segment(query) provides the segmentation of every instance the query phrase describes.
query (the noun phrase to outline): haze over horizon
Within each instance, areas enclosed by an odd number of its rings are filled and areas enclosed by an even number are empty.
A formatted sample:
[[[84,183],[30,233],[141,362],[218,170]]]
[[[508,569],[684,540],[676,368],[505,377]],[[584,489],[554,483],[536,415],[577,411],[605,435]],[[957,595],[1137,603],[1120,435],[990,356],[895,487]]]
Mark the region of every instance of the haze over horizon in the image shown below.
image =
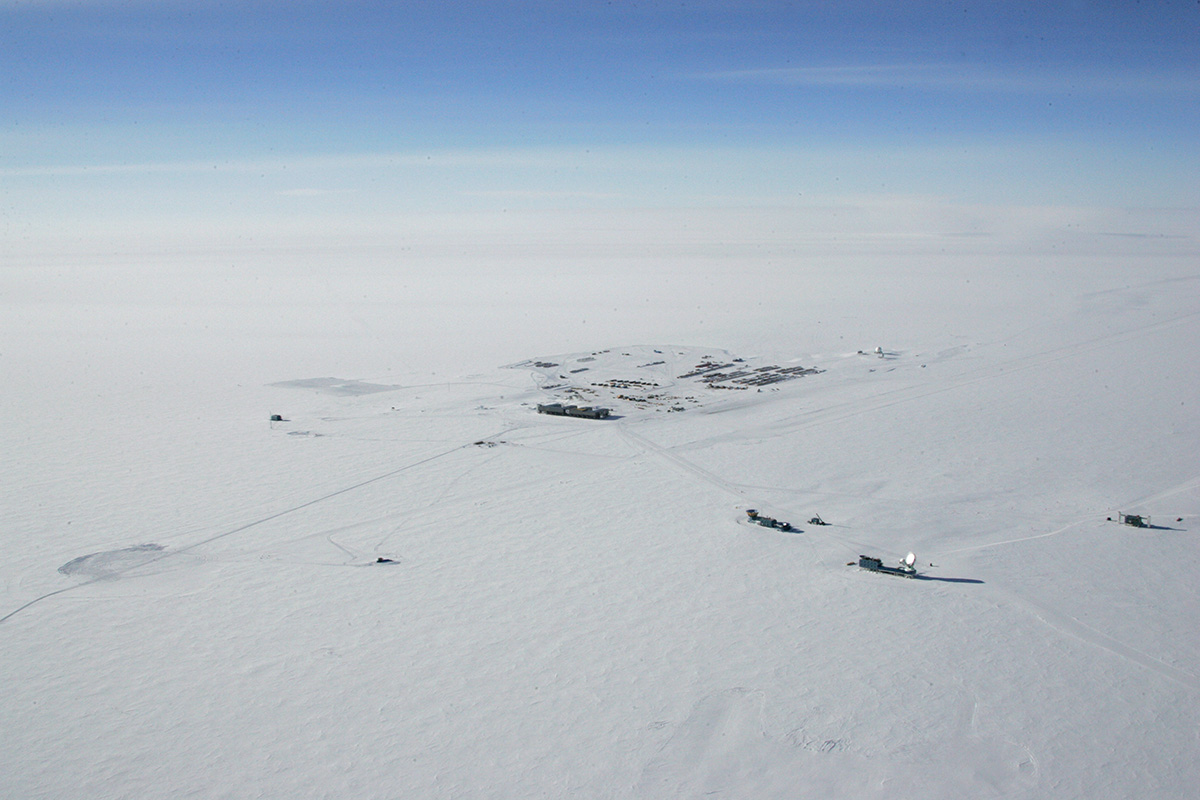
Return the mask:
[[[1020,3],[518,2],[278,2],[8,0],[0,4],[0,193],[0,235],[11,250],[102,240],[234,242],[303,236],[377,236],[536,229],[566,213],[591,220],[676,219],[681,210],[711,222],[714,210],[758,209],[779,212],[800,230],[839,231],[827,209],[868,209],[868,226],[960,235],[988,233],[995,218],[1129,236],[1193,238],[1200,195],[1200,5],[1184,2]]]

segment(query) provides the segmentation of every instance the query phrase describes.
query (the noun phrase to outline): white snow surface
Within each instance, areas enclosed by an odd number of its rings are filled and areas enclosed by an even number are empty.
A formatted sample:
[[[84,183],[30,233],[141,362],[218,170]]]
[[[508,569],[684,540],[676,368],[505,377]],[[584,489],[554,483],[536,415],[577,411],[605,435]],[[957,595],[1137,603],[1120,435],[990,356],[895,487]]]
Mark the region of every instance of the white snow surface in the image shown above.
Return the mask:
[[[634,259],[438,260],[269,252],[30,257],[6,270],[0,299],[4,475],[0,490],[0,796],[16,798],[702,798],[1192,798],[1200,781],[1200,368],[1200,278],[1195,259],[1151,252],[1116,257],[950,254],[810,258]],[[810,366],[818,372],[749,389],[715,388],[685,374],[706,359],[748,368]],[[912,580],[859,570],[859,553],[894,563],[912,550],[922,577]],[[612,408],[607,421],[538,415],[536,404],[565,401]],[[747,508],[796,525],[791,534],[747,524]],[[1118,513],[1148,514],[1149,529],[1117,524]]]

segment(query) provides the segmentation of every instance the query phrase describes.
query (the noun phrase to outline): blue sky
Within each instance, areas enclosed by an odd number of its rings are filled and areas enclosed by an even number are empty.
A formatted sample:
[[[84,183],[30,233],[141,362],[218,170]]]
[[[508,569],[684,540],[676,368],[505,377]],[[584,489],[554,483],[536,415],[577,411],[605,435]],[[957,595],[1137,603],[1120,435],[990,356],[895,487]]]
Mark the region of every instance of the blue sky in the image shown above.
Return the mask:
[[[389,218],[406,214],[509,209],[784,205],[827,196],[929,196],[963,204],[1194,207],[1200,199],[1200,3],[1167,0],[1067,2],[624,2],[504,2],[216,0],[0,0],[0,177],[4,235],[42,235],[64,226],[223,225],[246,220]]]

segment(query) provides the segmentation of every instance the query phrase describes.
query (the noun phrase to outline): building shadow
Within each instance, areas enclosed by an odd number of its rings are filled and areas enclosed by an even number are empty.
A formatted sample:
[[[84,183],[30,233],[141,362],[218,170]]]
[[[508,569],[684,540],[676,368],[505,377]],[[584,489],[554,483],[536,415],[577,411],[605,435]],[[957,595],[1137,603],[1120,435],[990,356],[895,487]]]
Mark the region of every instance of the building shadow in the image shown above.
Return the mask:
[[[945,582],[952,583],[978,584],[982,584],[985,582],[977,579],[961,578],[937,577],[925,575],[916,575],[912,577],[917,580]]]

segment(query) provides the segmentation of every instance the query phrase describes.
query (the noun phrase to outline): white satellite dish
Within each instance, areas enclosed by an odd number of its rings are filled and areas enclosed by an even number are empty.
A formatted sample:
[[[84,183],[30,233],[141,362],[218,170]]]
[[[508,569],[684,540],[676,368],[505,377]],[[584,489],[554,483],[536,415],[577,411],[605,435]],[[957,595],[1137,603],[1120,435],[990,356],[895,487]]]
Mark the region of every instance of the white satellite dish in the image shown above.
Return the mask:
[[[915,553],[909,552],[904,560],[904,564],[908,567],[912,568],[915,564]]]

